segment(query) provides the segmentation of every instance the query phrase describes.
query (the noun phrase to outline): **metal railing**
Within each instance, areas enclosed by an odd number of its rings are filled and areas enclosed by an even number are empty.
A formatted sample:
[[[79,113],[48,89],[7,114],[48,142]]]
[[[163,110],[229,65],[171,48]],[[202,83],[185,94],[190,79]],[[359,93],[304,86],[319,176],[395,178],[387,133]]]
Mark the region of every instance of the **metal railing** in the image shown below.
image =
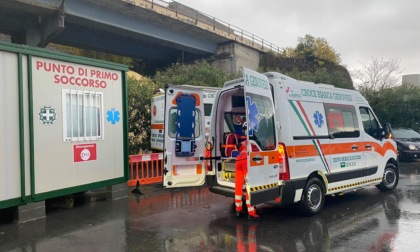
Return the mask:
[[[240,28],[187,6],[174,1],[173,2],[169,2],[162,0],[121,0],[143,8],[154,10],[154,11],[184,22],[201,28],[219,35],[246,45],[258,50],[266,52],[267,51],[272,51],[276,53],[281,53],[281,48],[274,44]]]

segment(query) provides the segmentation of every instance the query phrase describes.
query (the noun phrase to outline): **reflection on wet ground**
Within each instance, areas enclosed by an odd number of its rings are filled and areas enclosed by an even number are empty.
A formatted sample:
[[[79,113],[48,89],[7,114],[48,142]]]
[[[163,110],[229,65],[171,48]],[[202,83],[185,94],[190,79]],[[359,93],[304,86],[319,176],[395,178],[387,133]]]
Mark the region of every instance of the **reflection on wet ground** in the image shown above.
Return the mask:
[[[296,208],[292,206],[282,208],[264,204],[258,206],[261,221],[254,222],[236,218],[231,211],[232,199],[210,193],[207,188],[181,189],[164,189],[157,185],[141,187],[144,195],[129,194],[126,198],[81,204],[74,204],[73,209],[56,208],[49,211],[46,218],[22,224],[4,222],[0,224],[0,251],[184,251],[376,251],[417,251],[420,228],[420,162],[400,163],[401,176],[396,192],[382,193],[373,187],[340,196],[327,198],[323,212],[319,215],[311,217],[302,217],[296,214]]]

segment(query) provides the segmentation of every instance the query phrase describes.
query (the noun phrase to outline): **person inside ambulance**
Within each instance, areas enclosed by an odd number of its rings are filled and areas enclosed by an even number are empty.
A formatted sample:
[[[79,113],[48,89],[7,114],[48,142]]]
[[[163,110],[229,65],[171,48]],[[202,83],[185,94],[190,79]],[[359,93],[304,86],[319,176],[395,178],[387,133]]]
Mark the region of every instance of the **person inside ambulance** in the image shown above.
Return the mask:
[[[242,129],[243,127],[244,121],[240,114],[233,114],[232,118],[232,122],[234,126],[235,133],[241,136],[241,137],[244,136],[244,133]]]
[[[234,113],[231,118],[231,121],[233,125],[233,132],[231,132],[225,133],[224,140],[224,142],[222,146],[222,155],[225,157],[235,157],[239,155],[239,146],[241,142],[245,139],[246,139],[246,136],[242,130],[243,124],[244,124],[244,120],[240,114]]]
[[[236,157],[235,170],[235,202],[236,216],[239,218],[243,216],[244,212],[242,208],[242,203],[243,187],[248,171],[247,150],[248,140],[243,140],[239,148],[240,154]],[[260,217],[256,213],[255,207],[250,205],[249,191],[246,191],[246,204],[248,212],[248,220],[256,220]],[[245,129],[246,131],[246,126]]]

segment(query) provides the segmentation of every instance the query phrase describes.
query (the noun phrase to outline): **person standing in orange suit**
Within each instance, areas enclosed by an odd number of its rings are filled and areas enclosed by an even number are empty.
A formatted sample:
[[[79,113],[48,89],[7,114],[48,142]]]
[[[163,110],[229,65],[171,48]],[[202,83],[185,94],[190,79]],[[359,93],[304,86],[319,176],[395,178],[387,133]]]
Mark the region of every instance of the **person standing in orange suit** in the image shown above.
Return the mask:
[[[247,159],[247,147],[248,141],[246,140],[241,143],[241,145],[239,149],[240,153],[236,158],[235,171],[235,205],[236,213],[237,217],[241,217],[243,214],[242,203],[243,189],[243,185],[248,172]],[[248,219],[253,220],[260,218],[256,213],[255,207],[250,205],[249,193],[246,189],[246,202],[248,213]]]

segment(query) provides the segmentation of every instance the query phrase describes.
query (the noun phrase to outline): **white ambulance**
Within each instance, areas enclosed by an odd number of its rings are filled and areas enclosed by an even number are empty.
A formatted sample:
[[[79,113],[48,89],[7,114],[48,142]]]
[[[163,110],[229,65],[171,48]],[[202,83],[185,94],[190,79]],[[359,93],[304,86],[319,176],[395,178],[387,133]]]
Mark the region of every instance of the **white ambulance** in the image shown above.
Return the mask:
[[[178,86],[169,86],[166,90],[166,105],[165,126],[164,177],[164,186],[168,188],[208,184],[210,191],[234,198],[236,141],[248,140],[248,172],[244,188],[250,193],[251,206],[262,203],[275,203],[282,204],[299,203],[304,214],[311,215],[319,213],[323,206],[326,195],[334,195],[374,185],[381,191],[393,190],[397,186],[399,178],[396,144],[389,136],[390,128],[389,124],[381,125],[364,97],[358,91],[336,88],[330,85],[312,83],[299,81],[278,73],[271,73],[260,74],[244,68],[244,78],[226,82],[223,89],[216,93],[212,114],[210,138],[204,138],[203,102],[200,90]],[[240,115],[244,122],[242,133],[231,120]]]
[[[151,149],[157,151],[163,151],[164,139],[164,122],[165,100],[165,95],[163,89],[156,94],[152,97],[151,102]],[[193,86],[187,85],[183,85],[183,87],[190,87],[199,88],[202,92],[204,107],[205,129],[205,133],[208,135],[210,131],[211,119],[211,112],[215,96],[216,91],[222,89],[217,87]]]

